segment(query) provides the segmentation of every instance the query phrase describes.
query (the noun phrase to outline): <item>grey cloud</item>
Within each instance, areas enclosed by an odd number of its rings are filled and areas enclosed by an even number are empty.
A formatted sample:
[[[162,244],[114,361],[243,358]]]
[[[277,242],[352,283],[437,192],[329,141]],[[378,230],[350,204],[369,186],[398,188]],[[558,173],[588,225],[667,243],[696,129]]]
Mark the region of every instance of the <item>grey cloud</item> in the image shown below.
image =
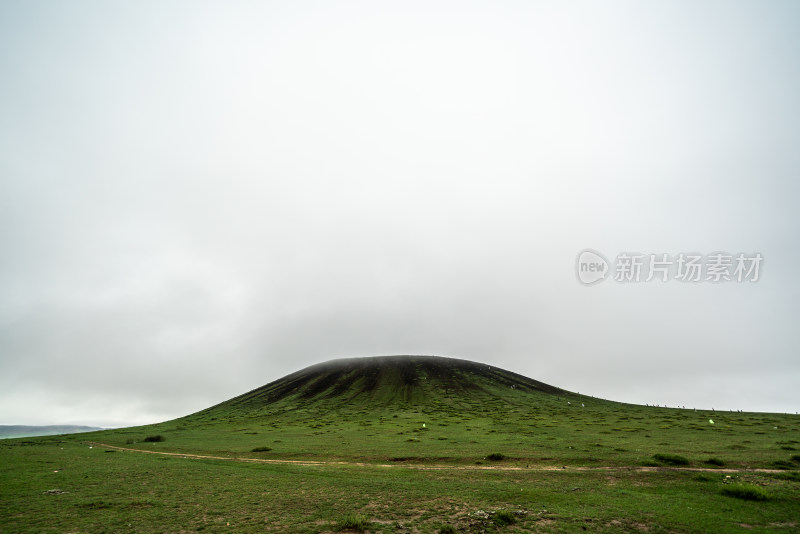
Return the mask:
[[[800,402],[788,379],[798,376],[793,330],[798,318],[796,179],[800,78],[794,5],[780,3],[560,5],[505,2],[468,7],[445,2],[388,7],[364,2],[337,2],[313,12],[300,5],[148,3],[126,6],[86,3],[0,6],[0,115],[0,422],[114,424],[150,422],[198,410],[313,363],[335,357],[411,353],[440,354],[484,361],[569,389],[625,401],[790,411]],[[578,284],[573,270],[576,253],[589,246],[604,253],[761,252],[765,258],[763,277],[757,284]]]

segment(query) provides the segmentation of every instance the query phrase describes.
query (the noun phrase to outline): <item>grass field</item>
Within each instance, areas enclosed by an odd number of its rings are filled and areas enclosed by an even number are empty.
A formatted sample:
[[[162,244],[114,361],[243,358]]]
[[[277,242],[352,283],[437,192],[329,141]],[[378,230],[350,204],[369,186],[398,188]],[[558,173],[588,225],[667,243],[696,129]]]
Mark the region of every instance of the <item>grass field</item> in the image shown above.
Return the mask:
[[[622,532],[740,532],[746,529],[786,532],[800,530],[800,415],[698,411],[628,405],[572,394],[496,369],[477,370],[450,363],[443,369],[423,361],[412,364],[412,374],[388,361],[377,374],[356,367],[331,375],[318,369],[306,375],[290,377],[197,414],[158,425],[64,436],[0,441],[0,532],[173,532],[205,530],[215,532],[329,532],[362,530],[372,532]]]

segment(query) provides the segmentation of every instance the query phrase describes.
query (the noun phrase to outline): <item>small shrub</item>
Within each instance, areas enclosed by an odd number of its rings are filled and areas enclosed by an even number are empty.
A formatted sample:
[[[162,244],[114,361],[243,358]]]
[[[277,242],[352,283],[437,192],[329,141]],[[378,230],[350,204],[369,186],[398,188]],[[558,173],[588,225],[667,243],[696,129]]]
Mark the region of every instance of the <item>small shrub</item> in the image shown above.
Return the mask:
[[[712,458],[707,459],[704,463],[711,465],[718,466],[724,466],[725,462],[724,461],[720,459],[715,457],[710,457]]]
[[[263,447],[256,447],[251,450],[251,452],[267,452],[272,450],[272,448],[270,447],[265,447],[261,446]]]
[[[507,458],[506,457],[505,455],[501,453],[492,453],[485,458],[492,461],[501,461]]]
[[[353,530],[358,532],[362,532],[370,527],[370,521],[362,514],[348,514],[341,520],[337,526],[337,530],[341,531],[344,530]]]
[[[143,441],[146,442],[161,442],[165,441],[165,438],[161,435],[155,435],[153,436],[149,436],[145,437]]]
[[[689,465],[689,460],[683,456],[671,454],[664,454],[660,453],[654,455],[653,458],[657,461],[670,465]]]
[[[763,488],[759,486],[751,484],[732,484],[723,488],[722,493],[725,495],[745,500],[762,501],[767,500],[769,496],[768,492]]]
[[[785,470],[792,469],[795,467],[793,463],[788,461],[782,460],[772,461],[772,467],[777,469],[781,469]]]
[[[800,454],[796,454],[791,456],[791,461],[796,463],[800,463]]]
[[[444,525],[439,529],[439,534],[456,534],[456,529],[450,525]]]
[[[108,509],[113,507],[113,505],[106,501],[98,500],[96,501],[90,502],[82,504],[76,504],[75,506],[82,508],[91,509]]]
[[[511,511],[498,511],[493,517],[493,522],[499,526],[506,526],[515,523],[516,519]]]
[[[700,482],[708,482],[712,480],[709,476],[703,474],[699,474],[694,477],[693,476],[693,480]]]

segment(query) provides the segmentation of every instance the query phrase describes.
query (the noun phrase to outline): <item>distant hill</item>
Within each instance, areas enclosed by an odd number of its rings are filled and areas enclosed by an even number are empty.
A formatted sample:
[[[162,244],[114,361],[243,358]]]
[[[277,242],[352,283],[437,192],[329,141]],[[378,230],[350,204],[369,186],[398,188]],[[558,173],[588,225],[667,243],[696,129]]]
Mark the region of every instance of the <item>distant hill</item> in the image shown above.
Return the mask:
[[[70,434],[103,430],[102,428],[86,426],[72,425],[27,426],[25,425],[0,425],[0,439],[13,438]]]

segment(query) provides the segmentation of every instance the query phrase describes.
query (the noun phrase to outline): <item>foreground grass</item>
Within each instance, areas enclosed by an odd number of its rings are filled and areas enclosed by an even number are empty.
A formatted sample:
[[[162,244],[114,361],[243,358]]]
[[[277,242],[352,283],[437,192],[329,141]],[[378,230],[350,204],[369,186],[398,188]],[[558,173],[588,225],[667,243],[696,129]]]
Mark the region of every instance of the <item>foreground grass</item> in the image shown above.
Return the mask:
[[[25,444],[12,442],[0,444],[0,531],[5,532],[104,532],[228,531],[233,532],[332,532],[357,519],[371,532],[439,532],[446,524],[461,532],[528,530],[614,532],[622,530],[740,532],[743,525],[773,529],[795,530],[800,512],[800,481],[789,472],[731,474],[672,470],[636,471],[627,469],[599,470],[510,471],[449,469],[432,471],[397,467],[341,465],[304,466],[193,459],[128,452],[110,452],[105,448],[52,439]],[[731,498],[723,493],[742,484],[768,489],[769,499],[757,502]]]

